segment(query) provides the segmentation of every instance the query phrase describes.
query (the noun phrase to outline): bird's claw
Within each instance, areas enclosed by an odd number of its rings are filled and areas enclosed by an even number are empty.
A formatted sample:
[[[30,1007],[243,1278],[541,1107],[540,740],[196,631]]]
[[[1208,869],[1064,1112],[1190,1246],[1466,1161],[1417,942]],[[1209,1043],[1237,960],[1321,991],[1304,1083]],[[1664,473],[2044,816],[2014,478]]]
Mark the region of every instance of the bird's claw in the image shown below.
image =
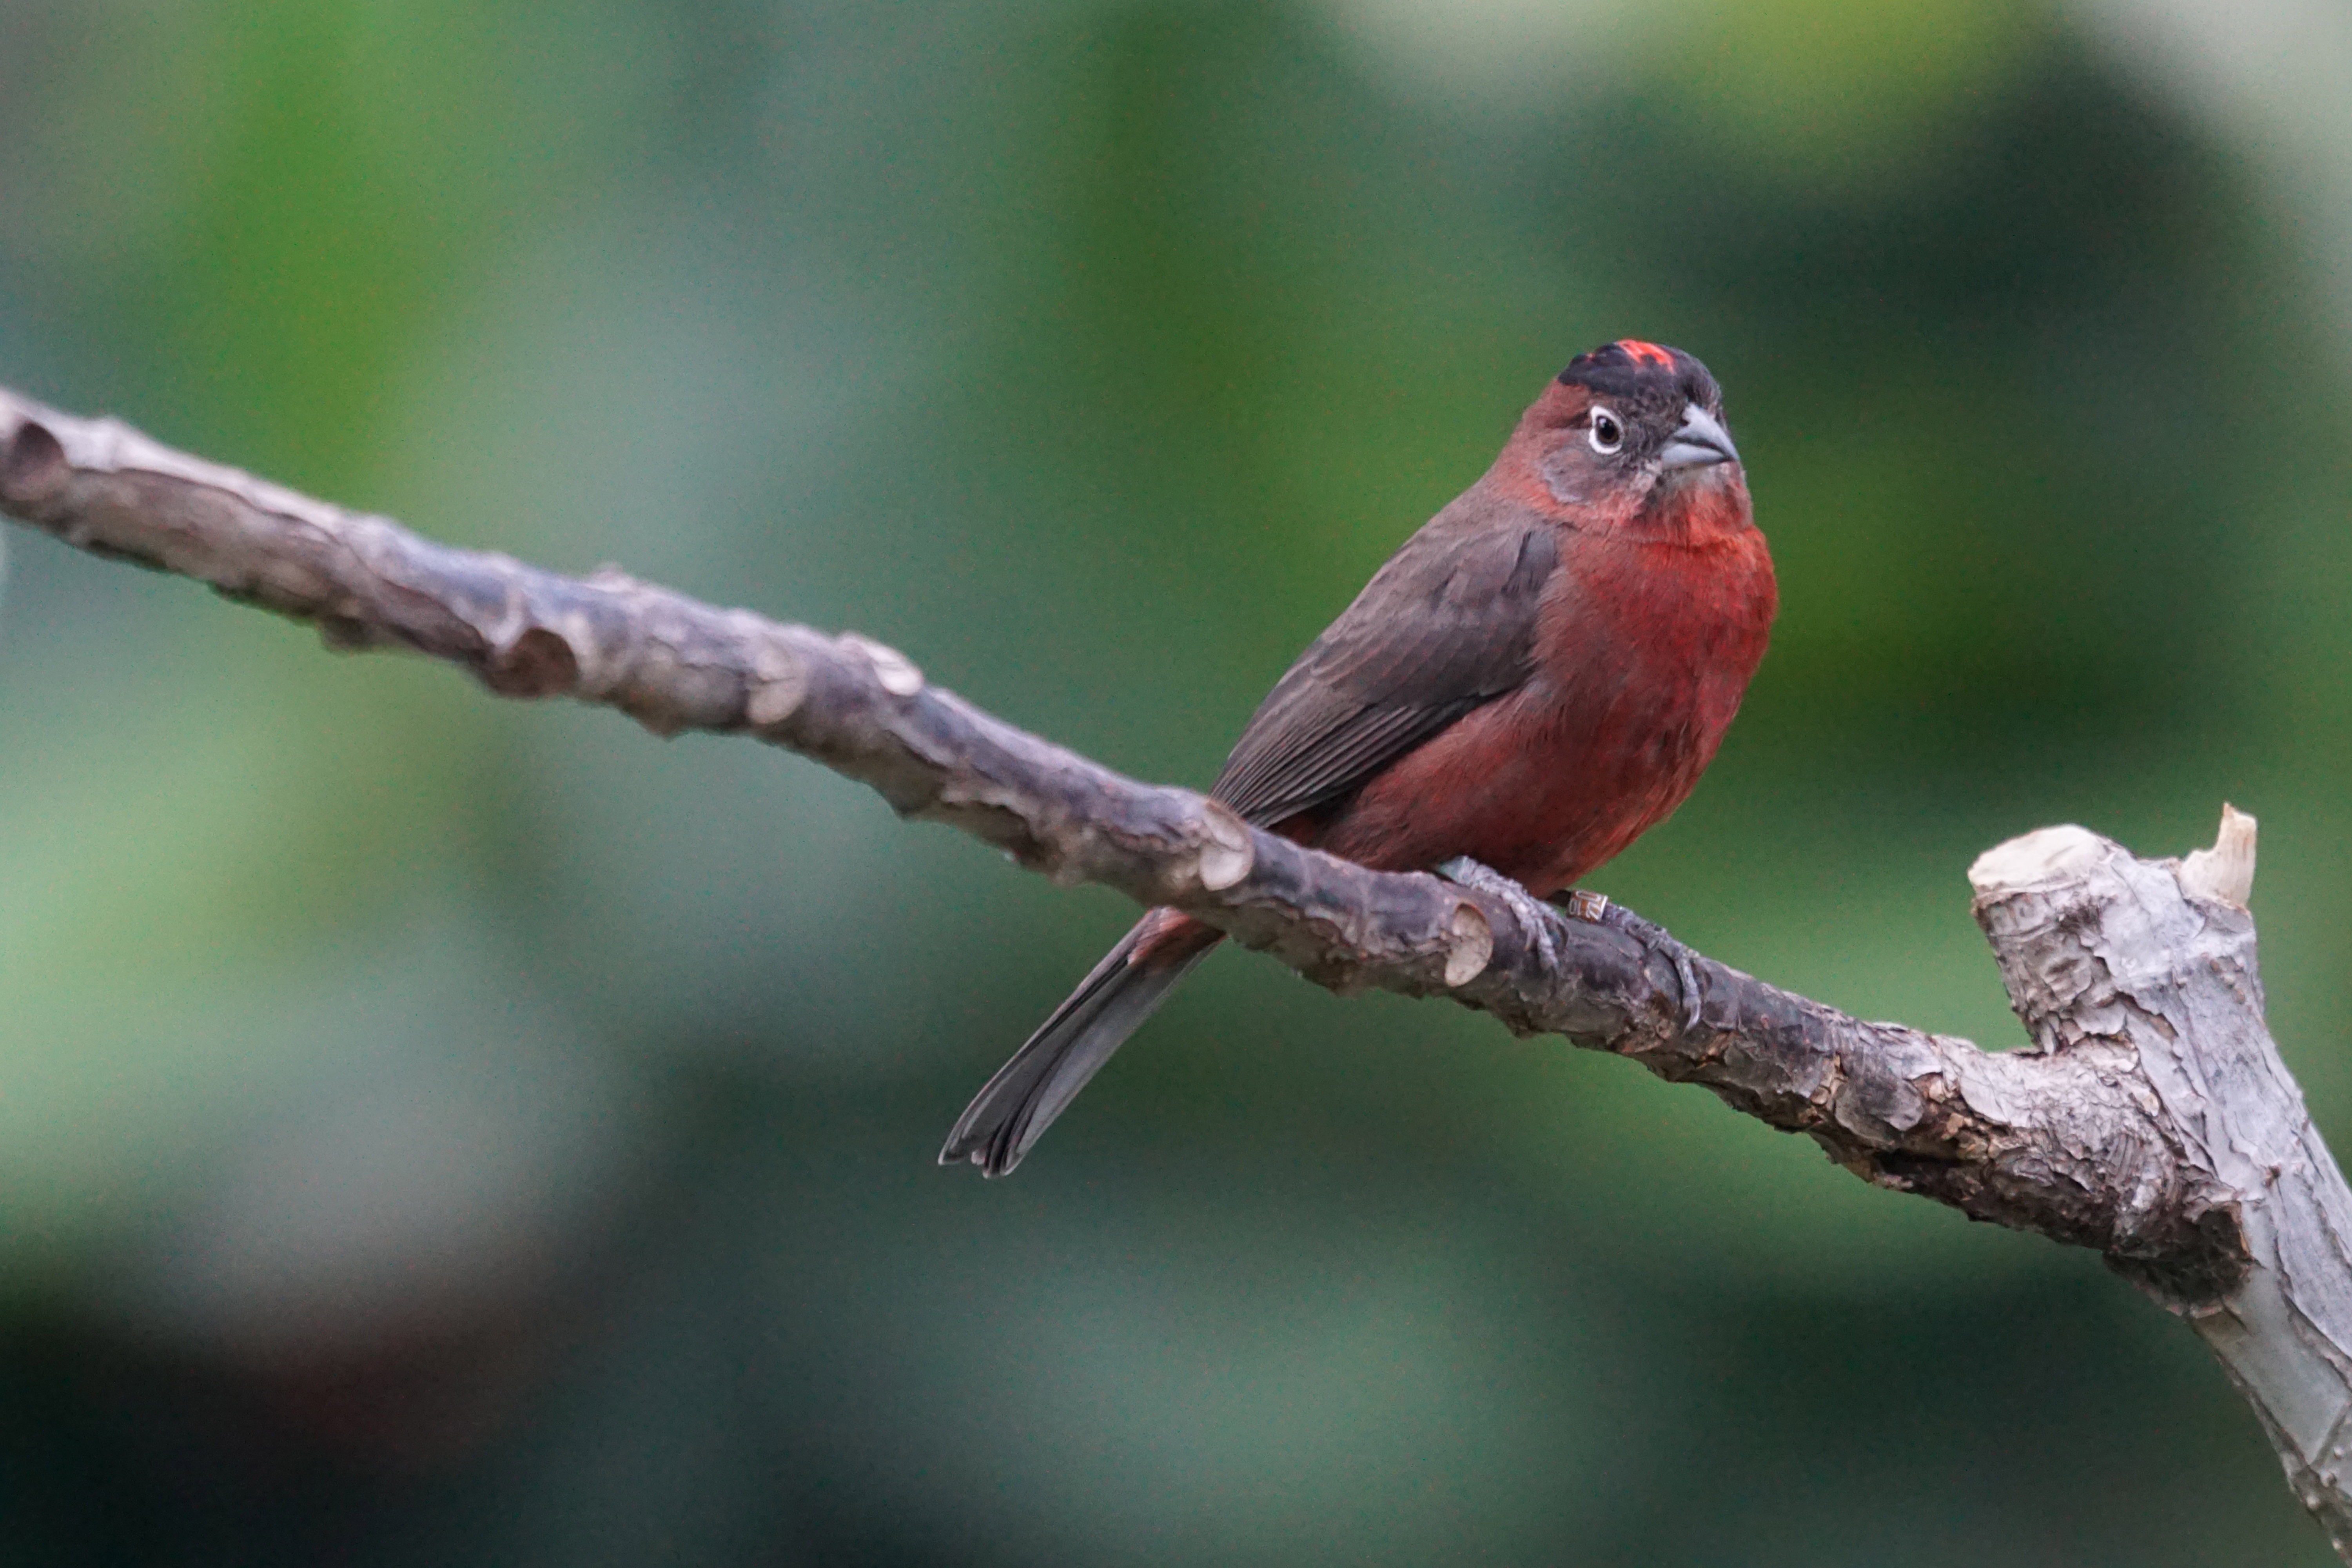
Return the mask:
[[[1517,881],[1465,855],[1446,861],[1436,868],[1438,874],[1462,886],[1490,894],[1509,907],[1548,972],[1558,969],[1559,960],[1551,928],[1558,912],[1533,895]]]
[[[1662,928],[1602,895],[1575,889],[1566,893],[1558,906],[1538,900],[1517,881],[1468,857],[1457,857],[1438,866],[1438,874],[1462,886],[1494,896],[1511,909],[1547,970],[1557,969],[1559,961],[1551,924],[1559,915],[1615,930],[1632,938],[1647,952],[1665,958],[1673,967],[1679,988],[1679,1030],[1686,1036],[1701,1027],[1705,996],[1689,949]]]
[[[1621,931],[1635,940],[1645,951],[1666,958],[1675,970],[1680,994],[1680,1030],[1685,1036],[1698,1029],[1703,1020],[1704,994],[1689,950],[1663,928],[1602,896],[1577,889],[1565,896],[1568,914]]]

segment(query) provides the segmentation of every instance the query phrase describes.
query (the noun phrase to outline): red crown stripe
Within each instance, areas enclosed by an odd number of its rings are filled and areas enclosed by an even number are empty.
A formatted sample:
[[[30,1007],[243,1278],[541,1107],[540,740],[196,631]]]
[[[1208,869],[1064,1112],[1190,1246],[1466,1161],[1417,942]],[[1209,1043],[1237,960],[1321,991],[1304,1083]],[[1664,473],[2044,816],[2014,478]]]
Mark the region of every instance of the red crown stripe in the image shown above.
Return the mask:
[[[1658,345],[1642,340],[1618,340],[1615,345],[1636,362],[1664,368],[1672,368],[1673,357],[1669,351]]]

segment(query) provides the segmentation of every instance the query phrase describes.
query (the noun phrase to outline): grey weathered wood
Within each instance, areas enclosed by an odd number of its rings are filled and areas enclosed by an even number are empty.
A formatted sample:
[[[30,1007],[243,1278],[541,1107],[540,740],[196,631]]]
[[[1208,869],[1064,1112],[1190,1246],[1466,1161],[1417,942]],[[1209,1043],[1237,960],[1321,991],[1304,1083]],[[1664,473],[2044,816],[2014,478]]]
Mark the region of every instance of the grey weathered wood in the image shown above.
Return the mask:
[[[1331,988],[1449,995],[1524,1034],[1549,1033],[1633,1058],[1667,1079],[1702,1083],[1736,1109],[1811,1139],[1863,1180],[1948,1203],[1976,1217],[2096,1249],[2211,1343],[2280,1452],[2293,1486],[2352,1563],[2352,1502],[2343,1478],[2352,1362],[2352,1202],[2264,1028],[2247,894],[2253,863],[2252,822],[2228,815],[2221,842],[2183,863],[2142,860],[2080,828],[2048,829],[1989,852],[1972,870],[1978,910],[2033,1047],[2001,1054],[1897,1024],[1864,1022],[1695,954],[1701,1023],[1685,1031],[1673,948],[1421,874],[1372,873],[1250,827],[1197,793],[1136,783],[996,720],[936,686],[895,649],[704,604],[612,571],[565,578],[499,555],[459,551],[166,448],[116,421],[77,419],[0,390],[0,510],[84,550],[198,578],[226,595],[314,623],[336,648],[404,647],[460,664],[504,697],[568,696],[618,707],[657,732],[735,731],[791,749],[873,786],[902,815],[952,823],[1062,882],[1102,882],[1146,904],[1174,904]]]
[[[2345,1481],[2352,1385],[2352,1198],[2265,1026],[2252,918],[2244,906],[2253,873],[2254,822],[2226,807],[2217,845],[2179,863],[2142,861],[2080,827],[2048,828],[1987,852],[1970,870],[1979,920],[1993,941],[2013,1002],[2041,1052],[2094,1062],[2138,1104],[2139,1115],[2110,1119],[2098,1100],[2084,1102],[2072,1152],[2075,1169],[2110,1164],[2116,1143],[2150,1128],[2164,1140],[2141,1190],[2116,1195],[2147,1214],[2170,1212],[2212,1238],[2207,1256],[2110,1252],[2120,1269],[2197,1329],[2256,1412],[2296,1491],[2345,1556],[2352,1559],[2352,1503]]]

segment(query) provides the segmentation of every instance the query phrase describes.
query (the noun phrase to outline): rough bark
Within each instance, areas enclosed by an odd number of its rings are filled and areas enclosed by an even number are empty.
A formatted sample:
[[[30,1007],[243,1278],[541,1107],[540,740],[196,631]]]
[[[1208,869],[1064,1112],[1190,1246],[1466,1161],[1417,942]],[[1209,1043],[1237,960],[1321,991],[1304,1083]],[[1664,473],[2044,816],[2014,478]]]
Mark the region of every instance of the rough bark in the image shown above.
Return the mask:
[[[2253,1406],[2298,1493],[2352,1563],[2352,1495],[2344,1478],[2352,1384],[2352,1201],[2265,1029],[2247,897],[2252,868],[2252,821],[2226,811],[2221,842],[2183,862],[2142,860],[2078,827],[2049,828],[1987,853],[1971,870],[1977,909],[2032,1046],[2002,1054],[1896,1024],[1864,1022],[1689,953],[1702,993],[1698,1026],[1686,1029],[1674,948],[1425,875],[1373,873],[1254,829],[1196,793],[1136,783],[1008,725],[936,687],[894,649],[703,604],[610,570],[580,580],[424,541],[380,517],[356,515],[165,448],[118,422],[69,417],[0,390],[0,510],[84,550],[197,578],[228,596],[315,623],[335,648],[404,647],[459,663],[504,697],[568,696],[618,707],[657,732],[741,732],[799,752],[874,786],[901,815],[952,823],[1062,882],[1093,881],[1192,913],[1333,989],[1449,995],[1524,1034],[1548,1033],[1636,1059],[1664,1079],[1704,1084],[1738,1110],[1813,1139],[1841,1165],[1876,1185],[1935,1198],[1976,1217],[2093,1248],[2198,1329]]]
[[[2169,1209],[2202,1242],[2176,1252],[2109,1249],[2110,1262],[2195,1327],[2254,1409],[2298,1496],[2352,1562],[2352,1502],[2345,1484],[2352,1403],[2352,1198],[2265,1026],[2253,921],[2245,906],[2253,873],[2254,822],[2226,807],[2218,844],[2179,863],[2143,861],[2078,826],[2045,829],[1987,852],[1970,870],[1979,921],[1990,937],[2013,1003],[2042,1058],[2086,1062],[2137,1103],[2134,1115],[2112,1121],[2089,1101],[2075,1144],[2079,1159],[2148,1134],[2144,1188],[2117,1195],[2145,1213]]]

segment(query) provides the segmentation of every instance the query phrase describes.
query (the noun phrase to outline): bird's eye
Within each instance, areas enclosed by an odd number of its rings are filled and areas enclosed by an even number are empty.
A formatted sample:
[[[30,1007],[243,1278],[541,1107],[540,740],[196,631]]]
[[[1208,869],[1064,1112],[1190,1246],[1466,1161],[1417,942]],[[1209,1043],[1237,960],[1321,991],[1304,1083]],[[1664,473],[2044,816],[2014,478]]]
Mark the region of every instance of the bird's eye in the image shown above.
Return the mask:
[[[1614,454],[1621,449],[1623,438],[1622,426],[1617,416],[1607,408],[1594,408],[1590,418],[1589,441],[1593,450],[1603,455]]]

